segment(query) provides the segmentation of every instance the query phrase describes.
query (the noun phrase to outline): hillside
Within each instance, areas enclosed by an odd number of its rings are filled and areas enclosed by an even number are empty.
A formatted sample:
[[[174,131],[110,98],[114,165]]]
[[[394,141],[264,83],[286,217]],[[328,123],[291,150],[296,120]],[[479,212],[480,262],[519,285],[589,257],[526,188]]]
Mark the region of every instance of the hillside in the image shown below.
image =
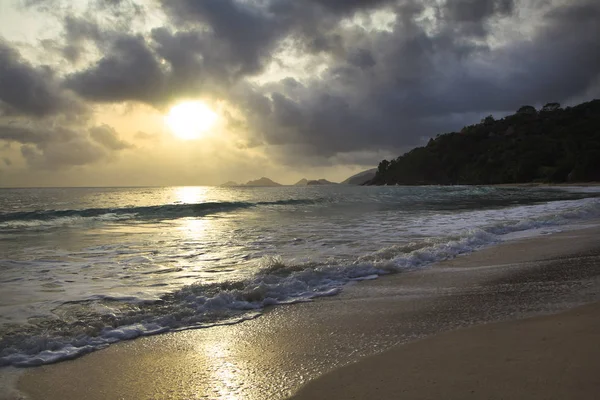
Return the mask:
[[[319,179],[317,180],[310,180],[307,182],[307,186],[330,185],[336,185],[337,183],[329,181],[325,179]]]
[[[367,182],[371,180],[375,177],[378,168],[371,168],[373,169],[366,170],[352,176],[341,182],[342,184],[355,185],[362,185]]]
[[[229,187],[242,186],[238,183],[233,181],[229,181],[219,185],[222,187]]]
[[[329,181],[325,179],[312,180],[308,180],[305,178],[301,179],[301,180],[294,184],[294,186],[306,186],[327,185],[333,185],[337,184],[337,183]]]
[[[246,183],[244,186],[255,187],[264,187],[277,186],[281,186],[281,184],[275,182],[266,177],[262,177],[262,178],[256,180],[252,180]]]
[[[530,106],[523,106],[514,114],[496,121],[492,116],[487,117],[478,124],[465,127],[459,132],[442,134],[430,140],[426,146],[416,148],[392,161],[383,160],[379,165],[376,176],[366,184],[380,185],[407,184],[485,184],[547,182],[554,183],[600,181],[600,99],[563,109],[556,103],[549,103],[539,111]]]

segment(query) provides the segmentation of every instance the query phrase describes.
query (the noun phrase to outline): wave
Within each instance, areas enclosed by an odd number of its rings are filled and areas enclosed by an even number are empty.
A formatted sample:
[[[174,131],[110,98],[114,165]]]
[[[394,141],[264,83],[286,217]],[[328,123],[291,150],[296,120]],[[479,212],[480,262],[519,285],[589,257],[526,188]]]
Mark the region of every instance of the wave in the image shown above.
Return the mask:
[[[114,342],[171,331],[202,328],[225,324],[230,324],[257,317],[266,306],[310,301],[314,298],[337,295],[348,282],[370,279],[423,267],[501,242],[507,234],[589,220],[600,216],[600,200],[588,199],[562,211],[552,211],[544,215],[527,219],[499,222],[480,228],[464,230],[460,235],[425,239],[421,241],[388,247],[359,257],[352,262],[341,263],[288,265],[281,257],[266,257],[261,260],[259,271],[252,277],[244,280],[209,284],[193,284],[163,296],[157,301],[139,301],[135,299],[96,296],[85,301],[64,304],[60,307],[70,308],[75,304],[74,319],[67,316],[65,309],[56,309],[54,313],[64,317],[6,329],[0,333],[0,366],[32,366],[51,363],[74,358],[105,347]],[[111,313],[99,314],[97,309],[109,309]]]
[[[65,225],[85,220],[104,221],[113,221],[133,219],[151,219],[162,220],[201,216],[240,209],[264,206],[309,205],[324,202],[326,199],[289,199],[287,200],[251,202],[209,202],[193,204],[174,204],[154,206],[114,208],[93,208],[74,210],[42,210],[7,213],[0,213],[0,227],[11,228],[29,227],[55,225]]]

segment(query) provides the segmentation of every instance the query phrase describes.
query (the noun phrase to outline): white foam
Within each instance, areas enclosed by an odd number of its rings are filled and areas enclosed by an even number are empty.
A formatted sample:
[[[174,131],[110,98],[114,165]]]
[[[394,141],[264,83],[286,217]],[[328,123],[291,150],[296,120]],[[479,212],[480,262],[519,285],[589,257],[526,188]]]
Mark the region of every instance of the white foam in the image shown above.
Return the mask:
[[[61,338],[34,336],[2,350],[0,354],[0,365],[29,366],[51,363],[80,356],[118,341],[175,330],[201,328],[221,323],[233,323],[257,316],[265,306],[309,301],[317,297],[332,296],[338,293],[346,283],[359,280],[375,279],[379,276],[427,266],[436,262],[452,258],[518,236],[542,234],[600,216],[600,199],[585,199],[517,207],[509,209],[468,212],[439,217],[447,224],[446,236],[433,236],[410,243],[392,245],[356,258],[354,262],[337,263],[334,259],[327,263],[288,265],[279,257],[264,258],[260,270],[250,277],[234,283],[230,286],[190,285],[177,290],[160,304],[163,309],[144,308],[144,304],[139,304],[140,313],[121,317],[116,312],[118,327],[106,326],[95,336],[79,336],[75,338]],[[135,300],[135,297],[121,296],[119,300]],[[457,221],[452,227],[451,221]]]
[[[42,219],[5,221],[0,223],[0,228],[8,229],[31,228],[36,228],[40,229],[45,228],[51,228],[78,224],[104,222],[112,222],[134,218],[134,214],[122,214],[108,213],[101,215],[92,217],[72,216],[59,217],[51,219],[43,220]]]

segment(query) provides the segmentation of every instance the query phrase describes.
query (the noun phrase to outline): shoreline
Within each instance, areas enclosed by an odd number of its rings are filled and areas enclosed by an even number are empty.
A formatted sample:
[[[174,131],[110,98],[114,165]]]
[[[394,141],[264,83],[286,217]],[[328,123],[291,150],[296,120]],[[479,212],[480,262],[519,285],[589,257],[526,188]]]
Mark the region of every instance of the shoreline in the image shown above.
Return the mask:
[[[425,187],[430,186],[436,186],[449,187],[458,186],[481,187],[537,187],[560,188],[579,187],[583,188],[590,187],[596,187],[600,186],[600,182],[580,182],[582,183],[574,182],[557,183],[535,182],[529,182],[527,183],[506,183],[484,184],[470,184],[466,183],[454,184],[417,184],[419,183],[401,185],[397,184],[395,185],[381,184],[377,185],[373,184],[363,184],[357,186],[374,187],[388,186],[409,187],[415,186],[417,187],[421,186]]]
[[[450,330],[482,323],[519,319],[533,315],[553,313],[597,300],[598,289],[581,297],[577,292],[585,286],[573,284],[573,280],[590,283],[600,274],[593,264],[583,269],[568,269],[568,264],[597,258],[600,252],[587,254],[598,247],[594,239],[600,232],[600,228],[595,227],[504,243],[419,270],[350,285],[338,296],[308,303],[271,308],[260,318],[235,325],[164,334],[120,343],[78,359],[24,371],[18,382],[19,389],[33,399],[85,398],[97,399],[121,396],[128,398],[200,398],[199,393],[215,399],[236,396],[247,398],[286,398],[307,382],[336,369],[404,343]],[[482,301],[490,306],[488,310],[481,310]],[[75,375],[77,383],[70,380]]]
[[[5,189],[56,189],[109,189],[113,188],[117,189],[138,188],[156,188],[179,187],[202,187],[225,188],[230,187],[221,185],[204,185],[182,186],[131,186],[127,185],[123,186],[38,186],[31,187],[27,186],[18,186],[14,187],[4,186],[0,186],[0,190]],[[424,186],[496,186],[501,187],[505,186],[522,187],[542,187],[546,186],[551,187],[568,187],[572,186],[587,187],[593,187],[600,186],[600,182],[575,182],[555,183],[533,182],[527,183],[511,183],[489,184],[460,184],[454,185],[430,184]],[[245,187],[249,188],[256,187],[260,188],[277,187],[312,187],[310,186],[300,186],[293,184],[282,184],[278,186],[249,186],[241,185],[233,187]],[[372,186],[374,187],[386,185],[369,185],[361,184],[357,185],[331,182],[331,185],[356,186]],[[413,185],[397,185],[400,186],[421,186],[417,184]]]

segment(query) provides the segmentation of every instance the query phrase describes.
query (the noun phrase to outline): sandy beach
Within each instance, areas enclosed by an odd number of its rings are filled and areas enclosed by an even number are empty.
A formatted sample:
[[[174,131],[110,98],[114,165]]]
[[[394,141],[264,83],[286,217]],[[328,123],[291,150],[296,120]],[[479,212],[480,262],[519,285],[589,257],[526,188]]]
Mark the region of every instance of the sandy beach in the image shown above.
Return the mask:
[[[423,269],[347,286],[341,295],[301,304],[275,307],[260,317],[240,324],[165,334],[121,343],[72,361],[26,370],[19,379],[18,389],[32,399],[218,399],[282,399],[297,393],[301,398],[537,398],[588,398],[598,390],[598,381],[593,371],[597,371],[599,355],[596,344],[600,308],[597,304],[574,309],[600,300],[600,249],[597,242],[600,228],[589,228],[505,243]]]
[[[600,332],[600,302],[556,315],[495,324],[489,324],[442,334],[402,346],[329,373],[304,387],[293,399],[456,399],[474,398],[481,399],[596,399],[600,390],[600,380],[597,375],[600,368],[600,353],[597,342]]]

